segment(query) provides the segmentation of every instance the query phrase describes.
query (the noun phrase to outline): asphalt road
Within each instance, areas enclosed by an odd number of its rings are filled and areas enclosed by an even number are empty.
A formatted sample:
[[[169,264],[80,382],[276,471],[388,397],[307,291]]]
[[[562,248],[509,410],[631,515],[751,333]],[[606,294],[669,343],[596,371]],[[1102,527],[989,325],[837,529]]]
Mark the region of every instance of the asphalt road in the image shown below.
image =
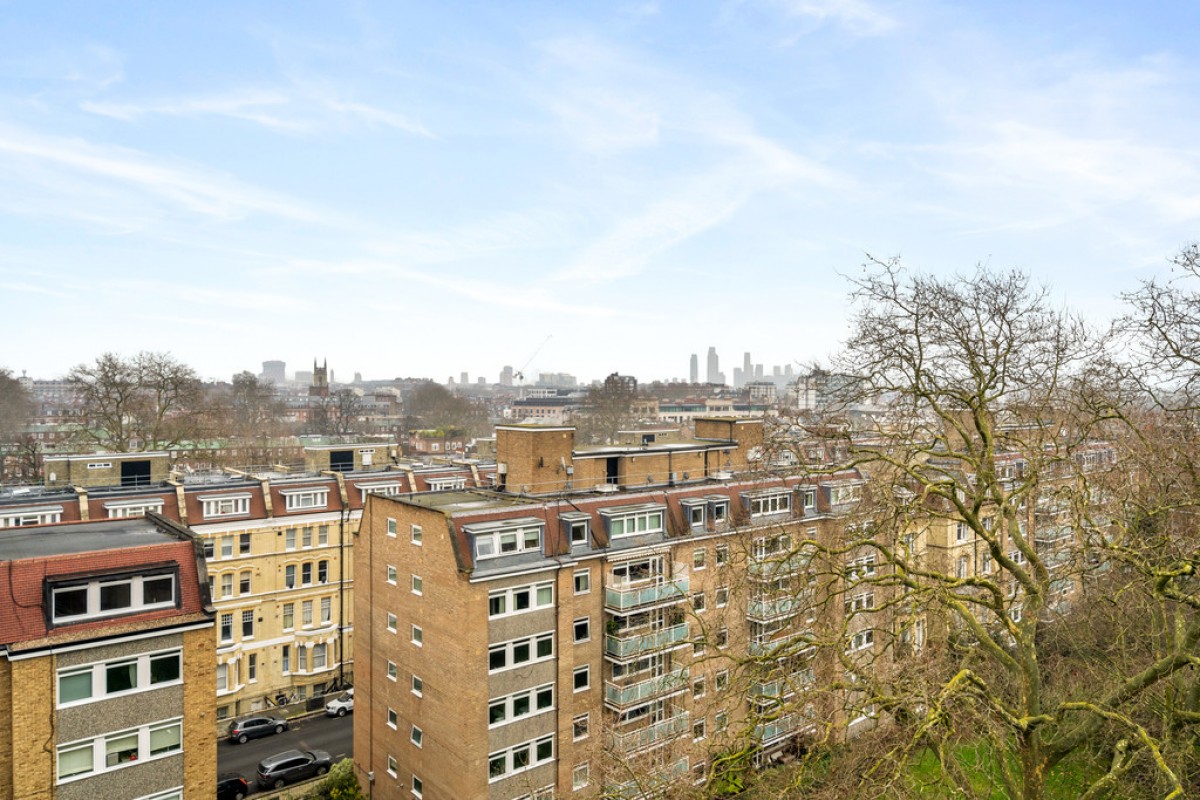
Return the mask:
[[[222,739],[218,744],[218,774],[238,773],[249,781],[253,791],[257,765],[264,757],[293,748],[303,750],[325,750],[331,754],[335,763],[352,754],[353,716],[349,715],[340,718],[321,715],[293,722],[289,729],[281,734],[251,740],[242,746]]]

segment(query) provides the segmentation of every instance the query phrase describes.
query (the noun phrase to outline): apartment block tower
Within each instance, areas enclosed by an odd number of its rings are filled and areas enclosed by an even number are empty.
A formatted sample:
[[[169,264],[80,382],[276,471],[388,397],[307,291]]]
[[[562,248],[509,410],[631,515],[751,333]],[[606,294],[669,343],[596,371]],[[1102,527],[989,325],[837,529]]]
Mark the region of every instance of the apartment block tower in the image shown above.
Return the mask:
[[[539,797],[652,797],[673,786],[705,781],[713,755],[747,739],[763,758],[795,750],[818,725],[862,723],[842,707],[778,713],[778,709],[826,670],[807,643],[842,605],[805,601],[800,578],[806,566],[791,546],[799,538],[836,539],[863,479],[853,471],[810,477],[777,475],[756,462],[764,432],[758,420],[700,418],[692,440],[576,448],[572,427],[506,426],[498,427],[496,488],[369,498],[355,546],[356,687],[355,756],[356,772],[375,798],[532,800]],[[865,634],[854,643],[857,651],[870,651],[874,640]]]

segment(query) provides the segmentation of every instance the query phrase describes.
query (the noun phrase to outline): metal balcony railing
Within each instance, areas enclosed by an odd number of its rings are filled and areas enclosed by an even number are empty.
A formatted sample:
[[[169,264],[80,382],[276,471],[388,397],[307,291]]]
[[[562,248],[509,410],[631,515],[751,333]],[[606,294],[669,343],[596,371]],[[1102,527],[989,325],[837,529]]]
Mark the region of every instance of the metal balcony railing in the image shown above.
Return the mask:
[[[640,634],[626,635],[605,635],[605,652],[610,655],[623,658],[672,647],[686,641],[689,636],[689,626],[686,622],[664,629]]]
[[[607,609],[620,612],[628,611],[647,606],[672,602],[681,602],[689,598],[690,581],[687,575],[670,579],[665,577],[648,585],[638,586],[610,586],[605,588],[605,605]]]
[[[612,682],[605,681],[605,702],[611,706],[619,708],[639,703],[660,696],[685,689],[688,685],[690,670],[686,666],[666,674],[623,686]]]

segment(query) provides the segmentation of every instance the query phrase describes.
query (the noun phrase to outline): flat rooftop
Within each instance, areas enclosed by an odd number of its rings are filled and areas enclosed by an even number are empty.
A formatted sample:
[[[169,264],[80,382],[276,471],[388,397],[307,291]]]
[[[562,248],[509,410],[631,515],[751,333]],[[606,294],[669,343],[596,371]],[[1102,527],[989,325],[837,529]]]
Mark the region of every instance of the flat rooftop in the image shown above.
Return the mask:
[[[180,541],[177,537],[145,517],[30,528],[11,528],[0,530],[0,561],[11,561],[67,555],[121,548],[137,547]]]
[[[448,515],[463,511],[474,511],[507,508],[538,504],[539,500],[508,495],[488,490],[464,490],[460,491],[434,492],[399,495],[390,498],[424,508],[436,510]]]

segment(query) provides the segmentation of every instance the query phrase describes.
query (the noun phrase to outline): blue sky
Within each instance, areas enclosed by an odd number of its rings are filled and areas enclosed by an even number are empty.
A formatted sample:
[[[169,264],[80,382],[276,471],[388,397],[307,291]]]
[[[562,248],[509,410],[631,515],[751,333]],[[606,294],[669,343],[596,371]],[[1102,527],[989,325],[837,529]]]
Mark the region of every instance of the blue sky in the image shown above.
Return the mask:
[[[728,377],[746,349],[765,364],[809,363],[834,351],[845,331],[846,283],[868,253],[943,274],[982,263],[1023,269],[1052,286],[1058,301],[1101,319],[1115,311],[1118,293],[1167,268],[1167,257],[1200,234],[1200,75],[1194,43],[1200,11],[1196,3],[1011,2],[966,3],[779,0],[599,3],[212,2],[0,3],[0,366],[47,378],[107,351],[168,350],[207,377],[224,377],[276,357],[295,369],[324,357],[340,377],[497,375],[504,364],[527,367],[597,378],[615,370],[643,378],[686,376],[689,355],[716,345]]]

